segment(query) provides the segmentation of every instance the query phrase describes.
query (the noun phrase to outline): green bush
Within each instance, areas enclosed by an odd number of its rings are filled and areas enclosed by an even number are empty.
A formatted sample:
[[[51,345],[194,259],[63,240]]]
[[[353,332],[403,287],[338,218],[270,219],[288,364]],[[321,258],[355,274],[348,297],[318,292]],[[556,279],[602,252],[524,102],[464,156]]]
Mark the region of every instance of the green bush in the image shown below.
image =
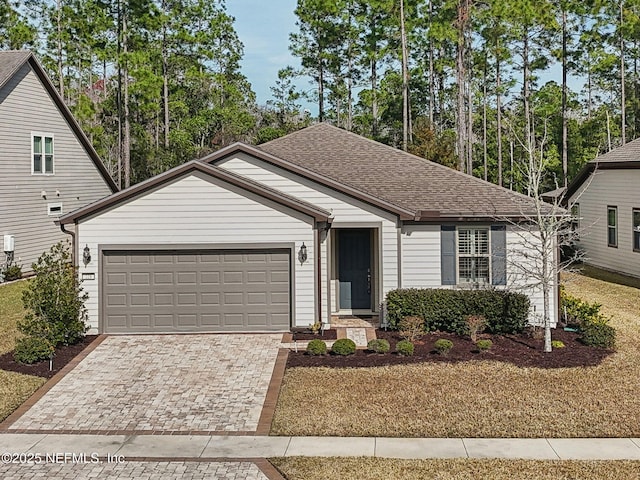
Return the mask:
[[[581,300],[580,298],[574,297],[566,293],[564,287],[561,287],[561,292],[560,296],[561,304],[561,313],[564,323],[570,326],[580,326],[582,322],[589,321],[600,321],[604,318],[600,310],[602,305],[598,303],[591,303]]]
[[[36,276],[28,281],[28,288],[24,291],[22,300],[27,313],[24,319],[18,321],[18,329],[27,336],[43,336],[55,347],[61,344],[67,345],[76,343],[83,338],[87,330],[86,324],[87,312],[84,304],[88,296],[83,290],[77,277],[77,270],[71,263],[68,243],[59,242],[48,251],[42,254],[32,266]]]
[[[367,345],[367,349],[373,352],[378,353],[387,353],[390,349],[390,345],[388,341],[384,339],[374,339],[369,341]]]
[[[354,341],[350,339],[344,338],[335,341],[331,349],[332,353],[340,355],[351,355],[355,353],[356,349],[356,345]]]
[[[45,338],[33,336],[21,337],[16,341],[16,345],[14,351],[14,358],[16,362],[27,364],[33,364],[50,358],[53,353],[54,349],[50,342]]]
[[[400,340],[396,345],[396,352],[401,355],[404,356],[412,356],[414,353],[414,344],[411,342],[407,340]]]
[[[521,333],[526,325],[530,308],[530,301],[525,294],[500,290],[405,289],[397,289],[389,292],[386,297],[386,305],[389,323],[392,328],[397,328],[404,317],[415,316],[423,318],[425,331],[444,331],[461,335],[468,334],[467,319],[469,315],[483,316],[486,320],[486,330],[491,333],[502,334]]]
[[[565,344],[562,341],[558,340],[552,340],[551,344],[552,346],[552,348],[556,349],[565,348]]]
[[[17,264],[6,266],[2,273],[1,277],[6,281],[11,281],[19,279],[22,277],[22,266]]]
[[[307,346],[306,351],[309,355],[324,355],[327,351],[327,345],[323,340],[317,339],[309,341]]]
[[[491,340],[487,339],[481,339],[476,342],[476,345],[480,351],[486,351],[492,348],[493,343]]]
[[[581,342],[588,346],[598,347],[610,349],[615,348],[616,332],[612,326],[608,325],[605,319],[598,321],[592,321],[582,322],[580,328],[581,337],[580,338]]]
[[[438,339],[434,344],[434,346],[437,352],[442,355],[447,355],[452,348],[453,346],[453,342],[447,339]]]

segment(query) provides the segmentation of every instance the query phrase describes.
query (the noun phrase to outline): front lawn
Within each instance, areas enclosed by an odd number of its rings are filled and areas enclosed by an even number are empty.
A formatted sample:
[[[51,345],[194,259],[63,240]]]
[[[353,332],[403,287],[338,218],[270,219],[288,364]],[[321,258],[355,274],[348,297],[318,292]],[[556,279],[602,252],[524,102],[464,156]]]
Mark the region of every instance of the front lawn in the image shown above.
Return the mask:
[[[0,286],[0,355],[12,351],[15,345],[15,341],[19,334],[16,328],[16,323],[24,314],[22,302],[22,293],[28,282],[21,281]],[[34,392],[45,383],[46,379],[39,377],[0,370],[0,422],[8,416]]]
[[[323,480],[327,479],[362,480],[394,479],[419,480],[425,479],[458,480],[490,479],[495,480],[537,479],[535,480],[602,480],[626,480],[636,478],[640,469],[640,461],[552,461],[477,459],[444,459],[410,460],[375,458],[338,458],[306,457],[286,457],[269,459],[290,480]]]
[[[475,361],[460,363],[430,363],[358,369],[293,368],[286,371],[272,426],[272,435],[390,436],[398,437],[640,437],[640,424],[636,421],[640,405],[640,320],[637,307],[640,303],[640,290],[575,274],[565,279],[568,294],[603,303],[603,313],[614,317],[612,324],[618,331],[618,351],[596,366],[554,369],[524,368],[501,362]]]

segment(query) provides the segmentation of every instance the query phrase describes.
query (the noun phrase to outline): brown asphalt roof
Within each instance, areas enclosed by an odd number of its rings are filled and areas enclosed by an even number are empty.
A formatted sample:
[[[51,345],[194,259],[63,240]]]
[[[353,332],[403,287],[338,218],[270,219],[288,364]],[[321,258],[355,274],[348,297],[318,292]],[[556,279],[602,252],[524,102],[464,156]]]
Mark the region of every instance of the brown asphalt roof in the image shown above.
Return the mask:
[[[412,211],[417,219],[426,220],[439,218],[460,219],[510,217],[520,217],[534,212],[534,204],[530,198],[430,161],[324,123],[320,123],[258,146],[258,150],[313,172],[321,176],[367,195],[375,197],[404,210]]]
[[[169,182],[193,172],[200,172],[236,186],[312,217],[317,221],[326,222],[331,220],[330,212],[310,203],[288,195],[230,171],[197,160],[193,160],[137,184],[103,199],[97,201],[63,216],[59,220],[59,224],[68,224],[75,223],[83,219],[143,194]]]
[[[78,124],[42,67],[31,52],[27,51],[0,51],[0,90],[19,71],[26,62],[28,62],[57,106],[71,128],[107,184],[113,193],[118,190],[118,188],[92,145]]]

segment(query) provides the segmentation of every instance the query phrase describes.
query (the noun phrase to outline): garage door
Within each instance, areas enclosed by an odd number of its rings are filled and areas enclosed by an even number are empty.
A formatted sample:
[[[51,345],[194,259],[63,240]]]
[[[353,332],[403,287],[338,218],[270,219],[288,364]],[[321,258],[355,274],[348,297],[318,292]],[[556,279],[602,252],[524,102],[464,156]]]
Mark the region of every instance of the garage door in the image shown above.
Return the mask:
[[[104,333],[156,333],[234,331],[277,331],[288,330],[290,326],[290,251],[285,249],[263,250],[200,250],[104,251],[102,266],[102,324]]]

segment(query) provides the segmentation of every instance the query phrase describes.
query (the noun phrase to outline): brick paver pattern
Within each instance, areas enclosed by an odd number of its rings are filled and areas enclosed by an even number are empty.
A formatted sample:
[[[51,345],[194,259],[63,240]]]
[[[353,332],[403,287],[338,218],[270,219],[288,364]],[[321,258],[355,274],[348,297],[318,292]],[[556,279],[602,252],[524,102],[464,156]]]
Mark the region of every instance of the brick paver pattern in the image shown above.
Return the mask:
[[[60,430],[71,431],[88,430],[123,431],[256,431],[280,344],[281,334],[220,335],[150,335],[109,337],[47,393],[28,411],[13,424],[9,429]]]
[[[250,462],[125,462],[121,463],[91,463],[73,464],[69,463],[57,464],[16,464],[0,465],[0,477],[4,480],[22,480],[43,479],[54,480],[99,479],[174,480],[198,480],[213,479],[236,480],[268,480],[256,465]]]

